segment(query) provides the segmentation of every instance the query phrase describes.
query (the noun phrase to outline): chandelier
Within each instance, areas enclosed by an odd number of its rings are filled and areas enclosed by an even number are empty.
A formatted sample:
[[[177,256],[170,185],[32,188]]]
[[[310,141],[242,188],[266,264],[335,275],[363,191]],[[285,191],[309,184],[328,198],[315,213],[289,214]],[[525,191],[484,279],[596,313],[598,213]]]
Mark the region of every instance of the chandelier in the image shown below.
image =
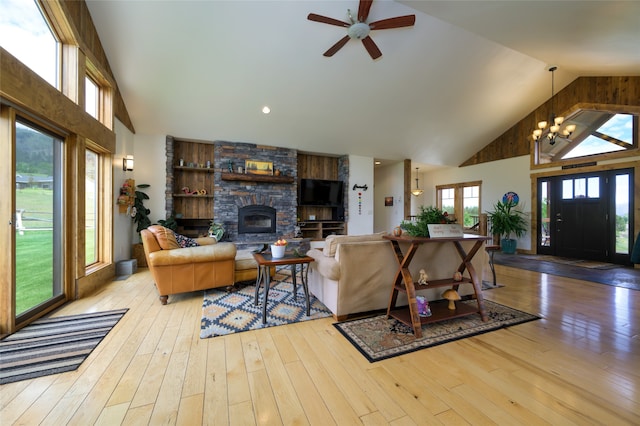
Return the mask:
[[[554,146],[557,136],[562,135],[562,137],[567,138],[575,131],[577,125],[573,124],[567,125],[561,132],[560,128],[565,118],[561,116],[556,117],[553,109],[553,105],[555,101],[554,96],[554,73],[557,69],[556,65],[548,68],[552,75],[551,96],[552,108],[549,122],[553,124],[548,129],[546,137],[549,139],[549,144]],[[543,133],[546,129],[548,122],[546,121],[540,121],[538,124],[538,129],[534,130],[532,136],[535,142],[537,141],[542,137]]]
[[[421,195],[424,191],[423,190],[419,188],[418,175],[418,168],[416,168],[416,188],[411,190],[412,195],[417,196]]]

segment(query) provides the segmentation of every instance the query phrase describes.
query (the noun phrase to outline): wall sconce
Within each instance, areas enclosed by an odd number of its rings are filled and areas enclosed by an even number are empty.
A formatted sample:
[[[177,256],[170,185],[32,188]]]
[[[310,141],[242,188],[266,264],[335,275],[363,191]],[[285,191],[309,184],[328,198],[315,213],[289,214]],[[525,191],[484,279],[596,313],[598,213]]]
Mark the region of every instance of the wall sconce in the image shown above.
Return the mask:
[[[134,165],[134,159],[132,155],[128,155],[123,158],[123,171],[133,171]]]

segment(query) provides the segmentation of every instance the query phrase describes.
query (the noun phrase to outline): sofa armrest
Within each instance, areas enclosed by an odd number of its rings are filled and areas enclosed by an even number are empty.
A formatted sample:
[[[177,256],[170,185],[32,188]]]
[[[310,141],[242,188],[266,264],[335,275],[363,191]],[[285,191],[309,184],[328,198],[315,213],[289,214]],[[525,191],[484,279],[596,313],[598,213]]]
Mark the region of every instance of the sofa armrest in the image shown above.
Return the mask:
[[[212,245],[217,243],[217,241],[215,238],[211,237],[199,237],[194,240],[201,246],[208,245]]]
[[[328,279],[338,281],[340,278],[340,265],[338,261],[334,257],[326,256],[325,255],[322,250],[316,249],[312,249],[307,252],[307,256],[312,257],[315,262],[315,269],[322,275]]]
[[[229,260],[234,260],[236,255],[236,248],[235,244],[227,242],[201,246],[175,249],[171,250],[161,250],[149,254],[149,261],[152,266],[166,266],[193,263],[211,262]]]

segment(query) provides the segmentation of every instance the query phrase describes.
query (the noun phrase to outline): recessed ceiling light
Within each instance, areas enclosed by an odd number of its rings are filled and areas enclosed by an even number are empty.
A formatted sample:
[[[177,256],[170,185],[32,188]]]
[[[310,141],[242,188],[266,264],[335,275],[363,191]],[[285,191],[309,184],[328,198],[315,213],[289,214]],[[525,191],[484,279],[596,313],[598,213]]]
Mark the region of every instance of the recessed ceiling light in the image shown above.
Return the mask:
[[[268,106],[264,106],[262,109],[262,112],[265,114],[269,114],[271,111],[269,107]]]
[[[375,161],[374,164],[376,165],[380,165],[381,163],[381,161]]]

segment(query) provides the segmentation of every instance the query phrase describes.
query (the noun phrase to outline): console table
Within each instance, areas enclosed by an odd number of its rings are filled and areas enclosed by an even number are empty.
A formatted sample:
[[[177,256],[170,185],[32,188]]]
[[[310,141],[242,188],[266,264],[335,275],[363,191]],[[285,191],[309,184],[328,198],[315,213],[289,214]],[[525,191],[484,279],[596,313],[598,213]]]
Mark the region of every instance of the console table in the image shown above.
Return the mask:
[[[412,327],[416,338],[422,337],[422,324],[430,323],[478,313],[484,322],[488,320],[484,304],[480,280],[471,262],[473,258],[483,245],[485,241],[492,238],[487,236],[469,235],[453,238],[434,238],[386,235],[384,238],[391,241],[399,266],[394,280],[387,311],[387,318],[392,317],[407,325]],[[457,281],[452,278],[429,280],[427,285],[423,286],[414,282],[408,267],[421,244],[448,243],[453,244],[461,260],[457,269],[462,275],[467,269],[469,277],[463,276],[461,281]],[[448,310],[447,301],[430,303],[432,315],[428,317],[419,317],[416,299],[416,290],[421,290],[439,287],[451,287],[457,291],[460,284],[472,284],[478,306],[472,307],[464,304],[458,303],[455,310]],[[397,308],[396,303],[399,292],[406,292],[409,303],[408,307]],[[461,243],[465,241],[476,241],[467,254]],[[409,243],[409,249],[403,254],[399,243]]]

